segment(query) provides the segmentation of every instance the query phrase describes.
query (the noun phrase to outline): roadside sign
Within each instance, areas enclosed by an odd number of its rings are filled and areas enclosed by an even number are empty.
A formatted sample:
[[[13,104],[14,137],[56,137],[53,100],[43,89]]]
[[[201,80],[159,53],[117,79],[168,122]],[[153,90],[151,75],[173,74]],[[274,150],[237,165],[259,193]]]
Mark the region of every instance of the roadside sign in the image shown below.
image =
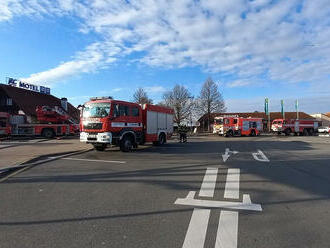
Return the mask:
[[[264,108],[265,110],[265,114],[268,115],[269,111],[268,112],[269,106],[268,107],[269,103],[269,99],[267,98],[265,98],[265,104]]]
[[[285,119],[284,106],[284,100],[281,100],[281,111],[283,119]]]
[[[297,115],[297,119],[299,119],[299,111],[298,110],[299,106],[297,105],[299,105],[298,100],[298,98],[295,102],[295,107]]]

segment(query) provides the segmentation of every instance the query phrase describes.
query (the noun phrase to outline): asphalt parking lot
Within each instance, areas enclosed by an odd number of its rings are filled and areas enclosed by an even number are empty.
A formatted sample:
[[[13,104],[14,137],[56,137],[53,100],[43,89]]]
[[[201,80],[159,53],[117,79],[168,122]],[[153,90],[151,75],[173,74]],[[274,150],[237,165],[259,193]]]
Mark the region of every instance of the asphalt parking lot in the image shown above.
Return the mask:
[[[110,149],[104,152],[92,151],[42,164],[15,175],[0,183],[0,248],[63,247],[211,247],[233,248],[238,247],[265,247],[269,248],[282,247],[330,247],[330,137],[276,137],[272,136],[256,137],[239,137],[229,138],[210,136],[191,138],[184,144],[173,141],[161,147],[146,146],[129,153],[123,153],[116,149]]]

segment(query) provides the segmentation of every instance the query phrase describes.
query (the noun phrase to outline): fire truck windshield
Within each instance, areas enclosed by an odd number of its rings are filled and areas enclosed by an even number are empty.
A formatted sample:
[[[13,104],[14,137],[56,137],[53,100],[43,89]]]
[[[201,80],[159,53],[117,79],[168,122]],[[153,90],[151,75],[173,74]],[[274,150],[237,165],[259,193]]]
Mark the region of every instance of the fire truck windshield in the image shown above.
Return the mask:
[[[83,117],[97,117],[101,118],[109,116],[110,112],[110,103],[89,103],[87,106],[86,104],[83,110]]]
[[[223,119],[215,119],[215,124],[219,125],[222,124],[223,124]]]

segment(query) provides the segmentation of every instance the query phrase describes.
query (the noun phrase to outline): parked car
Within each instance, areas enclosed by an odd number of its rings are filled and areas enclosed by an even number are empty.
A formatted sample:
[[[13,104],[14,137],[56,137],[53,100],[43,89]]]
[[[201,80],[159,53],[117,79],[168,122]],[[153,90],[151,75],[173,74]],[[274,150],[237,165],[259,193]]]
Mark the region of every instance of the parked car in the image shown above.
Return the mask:
[[[321,133],[329,133],[330,131],[330,127],[328,126],[322,126],[318,128],[318,132]]]

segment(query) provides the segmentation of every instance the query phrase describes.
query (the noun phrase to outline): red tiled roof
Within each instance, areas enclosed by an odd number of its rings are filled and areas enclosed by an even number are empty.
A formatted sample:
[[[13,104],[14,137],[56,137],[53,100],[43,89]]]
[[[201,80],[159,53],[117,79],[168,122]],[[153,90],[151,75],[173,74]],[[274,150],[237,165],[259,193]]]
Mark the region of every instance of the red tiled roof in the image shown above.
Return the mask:
[[[330,112],[324,114],[328,117],[330,117]]]
[[[36,106],[48,106],[52,107],[57,106],[61,106],[61,100],[53,95],[48,95],[37,92],[32,91],[19,88],[3,84],[0,84],[0,89],[3,89],[9,97],[13,99],[13,100],[20,108],[26,115],[36,116]],[[80,117],[79,110],[69,103],[68,104],[68,114],[74,119],[78,121]]]
[[[214,117],[218,116],[229,115],[236,115],[240,117],[247,118],[249,117],[254,118],[259,118],[268,119],[268,118],[264,112],[256,112],[246,113],[242,112],[244,113],[212,113],[211,115],[210,122],[211,124],[214,120]],[[272,120],[277,119],[281,119],[282,117],[282,113],[280,112],[270,112],[270,119]],[[296,112],[285,112],[285,118],[288,119],[296,119]],[[313,117],[303,112],[299,112],[299,118],[302,119],[314,119]],[[202,121],[203,119],[207,119],[207,114],[205,114],[197,121]]]

